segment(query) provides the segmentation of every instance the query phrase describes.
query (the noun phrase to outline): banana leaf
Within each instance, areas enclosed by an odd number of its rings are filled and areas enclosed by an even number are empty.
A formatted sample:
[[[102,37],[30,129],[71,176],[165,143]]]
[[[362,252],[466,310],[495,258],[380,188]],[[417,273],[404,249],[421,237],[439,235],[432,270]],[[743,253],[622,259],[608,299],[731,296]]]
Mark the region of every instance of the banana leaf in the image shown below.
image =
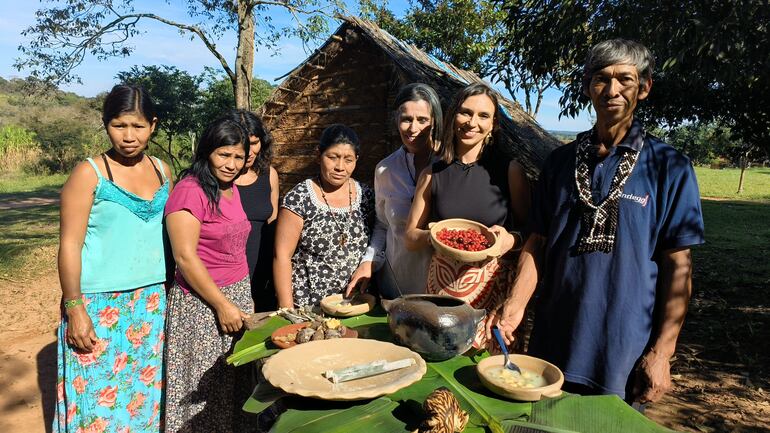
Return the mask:
[[[282,317],[274,316],[261,326],[255,329],[246,331],[234,347],[233,353],[227,359],[227,363],[238,366],[272,355],[280,349],[272,345],[270,341],[270,336],[276,329],[292,323]],[[364,315],[343,319],[342,323],[349,327],[357,329],[361,338],[371,338],[389,342],[391,337],[386,325],[387,317],[384,311],[379,307]]]
[[[481,384],[476,373],[475,366],[478,361],[486,355],[476,357],[458,356],[442,362],[428,363],[428,368],[426,374],[420,381],[389,396],[392,400],[423,402],[432,391],[442,386],[448,388],[455,396],[463,409],[469,413],[469,424],[478,427],[487,427],[494,433],[503,433],[502,420],[523,419],[528,417],[532,407],[532,403],[520,403],[502,400],[490,392]]]
[[[252,394],[241,409],[247,412],[257,414],[265,410],[276,402],[276,401],[289,395],[281,389],[273,387],[269,382],[261,381],[255,388]]]
[[[234,347],[233,353],[227,359],[227,363],[232,365],[239,366],[250,362],[276,353],[279,349],[270,343],[270,336],[276,329],[292,323],[282,317],[274,316],[261,326],[255,329],[246,331]]]
[[[325,402],[326,408],[311,410],[289,409],[283,413],[270,431],[285,433],[346,433],[358,431],[365,431],[369,433],[390,433],[407,431],[407,425],[392,414],[400,404],[387,398],[378,398],[363,404],[349,403]]]
[[[530,422],[510,420],[506,420],[501,424],[505,433],[579,433],[572,430],[567,430],[554,427],[549,427],[531,423]]]
[[[560,398],[543,400],[534,405],[529,421],[539,425],[557,427],[582,432],[623,432],[646,433],[666,433],[672,431],[657,424],[629,406],[616,395],[586,396],[567,394]]]

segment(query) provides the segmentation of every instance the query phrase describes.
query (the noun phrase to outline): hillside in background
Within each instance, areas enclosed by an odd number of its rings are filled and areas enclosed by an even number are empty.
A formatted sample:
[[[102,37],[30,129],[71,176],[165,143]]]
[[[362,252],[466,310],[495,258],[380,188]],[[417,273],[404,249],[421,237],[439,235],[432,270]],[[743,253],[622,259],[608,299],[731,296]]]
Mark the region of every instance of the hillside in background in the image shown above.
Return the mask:
[[[583,131],[570,131],[552,130],[548,130],[548,132],[560,141],[564,143],[568,143],[574,140],[579,132]]]

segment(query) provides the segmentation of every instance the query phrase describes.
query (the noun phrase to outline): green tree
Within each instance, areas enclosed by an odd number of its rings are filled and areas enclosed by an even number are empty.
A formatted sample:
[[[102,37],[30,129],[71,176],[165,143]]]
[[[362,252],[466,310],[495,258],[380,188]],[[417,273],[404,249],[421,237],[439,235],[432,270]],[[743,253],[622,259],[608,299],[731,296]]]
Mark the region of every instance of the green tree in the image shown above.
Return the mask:
[[[523,92],[525,109],[533,117],[537,116],[544,92],[551,84],[551,80],[534,80],[524,71],[517,69],[519,65],[512,62],[502,63],[497,47],[505,29],[502,24],[505,18],[503,10],[492,0],[410,0],[410,6],[403,19],[399,19],[387,8],[387,4],[374,0],[359,0],[362,14],[398,38],[413,44],[439,59],[502,84],[515,101],[518,90]]]
[[[770,111],[767,107],[770,91],[765,79],[770,66],[770,39],[767,32],[770,19],[770,4],[765,0],[715,0],[653,3],[624,0],[609,2],[596,0],[553,2],[534,0],[497,0],[507,16],[505,20],[505,38],[501,39],[501,50],[511,62],[517,63],[535,80],[550,80],[565,91],[561,99],[562,115],[575,116],[590,103],[581,90],[582,64],[589,47],[600,41],[617,37],[638,40],[651,49],[659,62],[651,95],[637,110],[638,116],[651,122],[675,126],[684,122],[708,123],[717,122],[728,127],[733,141],[746,143],[744,155],[748,156],[751,149],[767,152],[770,145]]]
[[[228,79],[216,73],[213,69],[208,68],[201,77],[205,88],[202,92],[202,101],[200,109],[196,113],[201,124],[204,125],[218,117],[224,113],[236,107],[234,95]],[[255,108],[260,106],[268,99],[274,88],[268,81],[255,77],[251,82],[251,107]]]
[[[200,39],[212,55],[217,59],[232,85],[236,106],[240,108],[249,108],[255,45],[276,49],[281,37],[296,36],[306,43],[327,30],[327,18],[343,8],[342,0],[187,0],[187,11],[189,22],[180,22],[149,12],[140,12],[135,9],[133,0],[62,0],[55,6],[37,11],[37,22],[21,33],[31,41],[19,47],[23,56],[15,61],[17,69],[29,69],[32,75],[52,84],[80,80],[74,71],[89,54],[101,60],[130,55],[134,48],[128,43],[131,38],[144,33],[139,23],[156,21],[179,29],[182,36]],[[235,61],[231,64],[217,47],[215,41],[219,36],[232,31],[237,32],[238,38]],[[292,20],[288,26],[276,25],[271,17],[279,10],[287,11]]]
[[[81,123],[65,119],[56,119],[52,121],[38,122],[34,129],[41,150],[40,163],[44,171],[58,173],[70,171],[77,163],[81,161],[97,148],[102,131],[96,131]]]

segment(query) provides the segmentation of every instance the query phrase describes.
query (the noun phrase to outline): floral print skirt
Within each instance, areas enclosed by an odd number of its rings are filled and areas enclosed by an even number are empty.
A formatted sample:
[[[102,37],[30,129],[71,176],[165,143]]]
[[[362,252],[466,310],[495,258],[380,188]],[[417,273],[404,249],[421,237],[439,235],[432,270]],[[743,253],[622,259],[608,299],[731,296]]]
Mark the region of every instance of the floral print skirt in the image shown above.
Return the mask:
[[[57,432],[97,433],[104,432],[161,432],[160,418],[163,384],[162,375],[166,294],[162,283],[134,290],[87,294],[83,295],[85,308],[92,321],[98,341],[91,353],[80,353],[66,343],[67,319],[64,313],[58,332],[58,358],[57,399],[52,431]]]
[[[226,364],[226,358],[232,349],[236,335],[223,333],[220,329],[215,310],[194,292],[186,293],[176,283],[169,293],[169,303],[167,319],[166,374],[167,380],[165,422],[166,432],[192,432],[196,433],[217,432],[244,432],[256,429],[256,419],[242,410],[243,405],[254,389],[253,370],[248,366],[236,367]],[[249,276],[239,282],[220,288],[224,296],[243,311],[249,313],[254,310]]]

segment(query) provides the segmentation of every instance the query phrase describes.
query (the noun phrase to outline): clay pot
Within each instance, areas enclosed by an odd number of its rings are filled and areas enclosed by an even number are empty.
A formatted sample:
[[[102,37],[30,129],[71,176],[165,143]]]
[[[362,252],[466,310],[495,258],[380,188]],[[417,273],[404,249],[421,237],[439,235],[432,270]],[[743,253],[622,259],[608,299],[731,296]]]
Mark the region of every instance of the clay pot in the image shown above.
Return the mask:
[[[391,301],[383,299],[382,304],[388,314],[389,327],[396,343],[408,347],[429,361],[442,361],[466,352],[471,346],[479,323],[487,315],[484,310],[475,309],[463,301],[449,296],[437,295],[405,295]]]

